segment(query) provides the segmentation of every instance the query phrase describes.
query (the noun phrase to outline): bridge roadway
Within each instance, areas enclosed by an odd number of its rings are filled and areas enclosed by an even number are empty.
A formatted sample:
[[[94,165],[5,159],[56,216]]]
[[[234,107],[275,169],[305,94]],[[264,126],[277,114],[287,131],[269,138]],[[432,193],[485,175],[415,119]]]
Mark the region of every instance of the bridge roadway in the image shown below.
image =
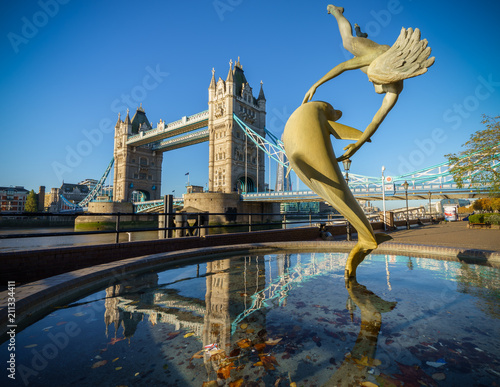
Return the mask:
[[[127,141],[127,145],[133,146],[137,146],[154,143],[153,149],[165,151],[191,145],[208,140],[208,130],[202,131],[207,133],[202,134],[199,132],[179,137],[167,143],[162,142],[162,140],[191,132],[208,126],[209,112],[208,110],[189,116],[185,116],[179,120],[166,124],[163,122],[158,123],[156,128],[146,131],[141,131],[139,134],[128,137]],[[177,147],[173,148],[170,147],[176,142],[178,142]]]
[[[418,200],[429,199],[429,192],[432,199],[455,199],[453,198],[467,199],[487,197],[491,194],[487,189],[467,188],[459,189],[455,183],[447,184],[424,184],[409,186],[408,191],[408,200]],[[310,201],[323,201],[314,191],[290,191],[242,194],[242,201],[287,202]],[[367,200],[371,201],[378,200],[383,200],[382,187],[364,187],[352,187],[351,190],[356,198],[360,200]],[[394,189],[386,189],[385,196],[385,200],[406,200],[406,194],[403,187],[395,186]]]

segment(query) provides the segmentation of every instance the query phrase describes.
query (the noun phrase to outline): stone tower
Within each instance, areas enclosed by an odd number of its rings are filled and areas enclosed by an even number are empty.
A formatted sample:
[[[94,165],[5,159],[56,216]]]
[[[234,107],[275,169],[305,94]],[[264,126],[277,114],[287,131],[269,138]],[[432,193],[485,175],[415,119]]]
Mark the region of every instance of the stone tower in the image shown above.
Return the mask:
[[[161,174],[163,154],[152,150],[149,144],[141,146],[129,146],[126,144],[128,137],[136,135],[140,135],[140,132],[152,129],[151,125],[146,116],[144,109],[140,106],[137,110],[132,119],[130,119],[128,109],[126,118],[123,122],[119,116],[115,127],[114,150],[114,174],[113,201],[117,202],[132,201],[132,196],[135,191],[134,199],[139,200],[156,200],[160,199],[161,191]]]
[[[235,114],[261,136],[265,138],[266,102],[261,82],[260,92],[257,99],[253,95],[253,91],[245,77],[243,68],[238,59],[233,68],[231,60],[228,74],[225,82],[220,76],[217,82],[215,78],[215,70],[212,70],[212,77],[209,89],[209,191],[214,192],[230,193],[237,191],[248,192],[265,191],[265,160],[264,153],[249,139],[245,135],[243,131],[233,119],[233,114]]]

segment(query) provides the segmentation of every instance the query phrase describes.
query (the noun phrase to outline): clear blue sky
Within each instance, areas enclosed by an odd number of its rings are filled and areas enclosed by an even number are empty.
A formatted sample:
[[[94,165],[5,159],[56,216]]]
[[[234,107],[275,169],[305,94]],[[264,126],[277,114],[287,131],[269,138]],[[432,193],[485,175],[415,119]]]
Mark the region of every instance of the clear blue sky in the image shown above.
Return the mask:
[[[343,48],[335,19],[326,12],[327,1],[218,0],[214,1],[117,1],[43,0],[2,2],[0,17],[1,42],[0,111],[2,119],[0,186],[21,185],[37,191],[39,186],[59,187],[62,181],[76,183],[87,178],[99,179],[113,155],[113,132],[100,130],[100,125],[110,122],[113,128],[119,111],[124,115],[128,106],[132,115],[141,101],[149,119],[155,124],[161,119],[170,122],[206,109],[212,66],[216,71],[216,77],[226,78],[230,61],[240,57],[247,79],[257,94],[262,79],[267,100],[267,128],[280,137],[287,118],[301,102],[309,87],[335,65],[349,57]],[[353,23],[358,23],[376,42],[393,45],[402,27],[419,27],[432,48],[437,61],[427,74],[407,81],[398,103],[374,136],[352,159],[351,173],[380,177],[382,164],[387,167],[386,175],[397,175],[443,162],[445,154],[458,151],[471,134],[482,128],[481,114],[498,115],[500,111],[500,33],[498,29],[500,2],[480,0],[473,3],[466,1],[359,0],[335,4],[346,8],[345,15]],[[328,101],[344,113],[342,123],[364,130],[382,101],[362,72],[353,70],[319,88],[315,98]],[[208,180],[208,143],[164,153],[162,193],[184,193],[187,171],[192,184],[205,186]],[[334,144],[337,154],[346,144]],[[88,148],[86,132],[94,143]]]

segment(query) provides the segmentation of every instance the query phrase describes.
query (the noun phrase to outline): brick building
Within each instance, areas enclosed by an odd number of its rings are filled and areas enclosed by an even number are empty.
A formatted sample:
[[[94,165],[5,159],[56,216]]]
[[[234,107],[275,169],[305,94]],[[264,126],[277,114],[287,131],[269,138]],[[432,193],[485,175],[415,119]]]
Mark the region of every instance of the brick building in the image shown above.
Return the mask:
[[[30,192],[21,186],[11,186],[9,187],[0,187],[0,208],[1,212],[5,213],[5,212],[9,213],[23,212],[25,207],[26,200],[29,193]]]

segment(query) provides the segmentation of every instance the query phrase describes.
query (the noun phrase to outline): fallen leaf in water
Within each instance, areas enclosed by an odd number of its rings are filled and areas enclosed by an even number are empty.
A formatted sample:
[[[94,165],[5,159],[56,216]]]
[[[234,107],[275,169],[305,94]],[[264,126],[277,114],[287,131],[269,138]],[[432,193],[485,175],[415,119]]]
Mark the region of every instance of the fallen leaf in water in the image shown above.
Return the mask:
[[[290,385],[290,387],[297,387],[296,383],[295,382],[291,382]]]
[[[115,370],[117,371],[122,369],[122,367],[116,367]]]
[[[221,360],[227,357],[227,356],[224,350],[220,349],[218,350],[214,350],[209,352],[211,356],[210,355],[210,360],[217,361],[217,360]]]
[[[266,344],[264,343],[258,343],[260,344],[255,344],[254,347],[258,352],[260,352],[264,350],[266,346]]]
[[[73,316],[79,317],[82,316],[83,316],[87,313],[79,312],[78,313],[74,313]]]
[[[234,362],[218,369],[217,374],[218,378],[223,379],[228,379],[230,376],[230,371],[235,368],[234,366]]]
[[[168,333],[168,337],[169,336],[167,339],[167,340],[171,340],[177,336],[182,332],[178,331],[174,331],[176,332],[172,332]]]
[[[436,373],[432,375],[432,378],[437,381],[441,381],[446,379],[446,375],[443,373]]]
[[[91,368],[93,369],[98,368],[105,365],[109,361],[105,360],[100,360],[102,361],[99,361],[93,364]]]
[[[43,328],[43,331],[47,332],[48,331],[52,328],[53,328],[53,326],[49,326],[45,328]]]
[[[263,366],[263,365],[262,361],[259,361],[253,364],[255,366]]]
[[[117,362],[115,361],[119,360],[119,357],[116,358],[111,361],[113,362]]]
[[[251,346],[252,344],[251,340],[247,339],[240,339],[236,344],[241,348],[246,348]]]
[[[360,385],[364,387],[377,387],[379,386],[371,382],[365,381],[367,382],[362,382]]]
[[[112,338],[110,342],[107,344],[113,345],[120,341],[125,340],[125,337],[120,337],[122,338]]]
[[[355,359],[353,359],[355,362],[356,363],[363,366],[369,366],[370,364],[370,359],[366,356],[364,356],[360,359],[353,358]]]
[[[37,346],[39,344],[33,344],[25,346],[25,348],[32,348]]]
[[[417,365],[411,366],[400,363],[396,361],[396,363],[400,370],[401,374],[395,374],[394,377],[406,384],[410,385],[416,382],[429,386],[436,386],[436,384],[432,378],[427,374]]]
[[[138,371],[137,374],[136,372],[134,376],[137,377],[140,373]]]
[[[200,359],[204,357],[203,352],[204,354],[205,350],[201,350],[197,352],[191,357],[194,359]]]
[[[250,334],[254,333],[255,330],[253,329],[247,329],[246,332],[248,334]]]
[[[187,338],[192,336],[196,334],[193,332],[191,332],[186,334],[185,333],[184,338]]]
[[[242,386],[242,385],[244,381],[243,379],[240,379],[229,383],[229,387],[238,387]]]
[[[58,322],[56,325],[58,326],[63,325],[67,323],[66,321],[60,321],[62,322]]]
[[[211,381],[207,382],[203,382],[202,387],[218,387],[218,383],[215,381]]]
[[[229,356],[231,357],[235,357],[239,355],[241,351],[241,349],[240,348],[236,348],[231,351]]]
[[[375,378],[379,385],[386,387],[401,387],[402,383],[398,380],[394,379],[388,375],[384,374],[379,374],[381,375],[375,376]]]
[[[247,329],[248,325],[247,323],[244,323],[240,325],[240,328],[243,330]]]
[[[273,370],[275,369],[274,365],[278,365],[278,363],[273,355],[259,355],[259,357],[263,365],[266,370]]]
[[[277,345],[282,339],[283,338],[279,338],[277,339],[268,339],[266,342],[265,340],[265,344],[272,346]]]
[[[165,370],[169,369],[168,368],[168,364],[164,364],[162,368]]]

